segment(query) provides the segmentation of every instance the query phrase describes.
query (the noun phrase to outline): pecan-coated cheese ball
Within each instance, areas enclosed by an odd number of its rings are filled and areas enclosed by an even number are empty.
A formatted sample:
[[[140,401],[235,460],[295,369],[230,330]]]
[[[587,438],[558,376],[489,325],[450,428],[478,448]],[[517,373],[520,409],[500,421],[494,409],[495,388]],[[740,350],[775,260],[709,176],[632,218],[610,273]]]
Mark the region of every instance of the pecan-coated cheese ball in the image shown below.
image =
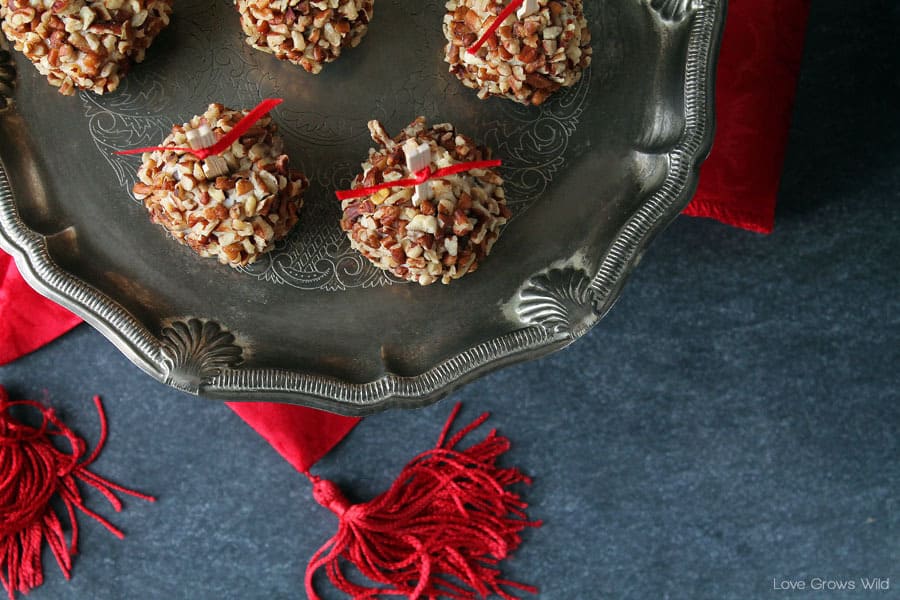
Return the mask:
[[[270,116],[265,116],[221,154],[201,160],[189,152],[178,150],[160,150],[144,153],[137,183],[133,189],[134,196],[143,202],[153,222],[160,224],[176,239],[204,257],[215,257],[222,263],[234,267],[247,266],[274,247],[275,242],[285,237],[298,222],[298,214],[308,182],[303,174],[288,168],[288,158],[282,151],[283,143]],[[211,104],[206,112],[183,125],[175,126],[162,145],[183,148],[198,131],[208,132],[220,139],[249,112],[228,109],[219,104]]]
[[[432,193],[431,198],[414,201],[415,188],[398,186],[382,189],[365,197],[343,200],[341,227],[347,233],[352,247],[360,252],[376,266],[404,279],[424,285],[440,281],[445,284],[475,271],[490,252],[502,228],[511,215],[506,203],[502,177],[493,169],[480,169],[428,180]],[[456,132],[451,124],[441,124],[429,127],[422,116],[392,139],[377,120],[370,122],[369,128],[374,140],[381,147],[372,149],[352,187],[358,189],[409,178],[413,175],[407,167],[405,146],[412,139],[417,147],[426,143],[430,150],[432,171],[465,162],[480,161],[490,157],[488,149],[478,146],[469,138]]]
[[[0,17],[4,34],[37,68],[63,95],[73,95],[77,89],[89,90],[99,94],[115,91],[133,63],[143,62],[146,51],[160,31],[169,24],[173,0],[0,0]]]
[[[537,0],[537,11],[521,19],[513,12],[473,55],[467,51],[490,27],[507,4],[507,0],[448,0],[442,29],[448,42],[445,48],[445,60],[450,64],[450,72],[457,76],[464,85],[477,91],[480,98],[485,99],[491,96],[503,97],[525,104],[540,105],[553,93],[561,88],[575,85],[591,62],[591,34],[584,15],[582,0]]]
[[[344,48],[357,46],[368,31],[368,25],[373,15],[374,0],[236,0],[236,5],[241,15],[242,26],[248,44],[257,49],[274,54],[277,58],[297,64],[310,73],[319,74],[323,68],[324,64],[335,61],[341,54]]]

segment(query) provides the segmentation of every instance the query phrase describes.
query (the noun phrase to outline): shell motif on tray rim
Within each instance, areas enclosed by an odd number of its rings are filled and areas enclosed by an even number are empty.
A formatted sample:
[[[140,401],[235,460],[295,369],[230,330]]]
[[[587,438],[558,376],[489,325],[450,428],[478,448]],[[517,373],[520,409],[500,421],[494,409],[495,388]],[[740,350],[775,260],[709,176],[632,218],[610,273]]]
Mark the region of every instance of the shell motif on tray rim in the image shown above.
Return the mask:
[[[671,21],[681,21],[697,5],[702,3],[697,0],[650,0],[650,7],[656,11],[664,20]]]
[[[186,321],[174,321],[161,332],[161,351],[165,368],[166,383],[187,392],[198,393],[202,385],[207,383],[226,369],[234,367],[241,363],[243,356],[243,349],[235,343],[235,336],[213,321],[192,318]]]
[[[591,280],[584,270],[569,267],[562,269],[551,269],[531,278],[519,293],[519,302],[516,312],[523,323],[540,326],[554,334],[563,334],[573,339],[582,336],[599,318],[600,299],[591,286]]]

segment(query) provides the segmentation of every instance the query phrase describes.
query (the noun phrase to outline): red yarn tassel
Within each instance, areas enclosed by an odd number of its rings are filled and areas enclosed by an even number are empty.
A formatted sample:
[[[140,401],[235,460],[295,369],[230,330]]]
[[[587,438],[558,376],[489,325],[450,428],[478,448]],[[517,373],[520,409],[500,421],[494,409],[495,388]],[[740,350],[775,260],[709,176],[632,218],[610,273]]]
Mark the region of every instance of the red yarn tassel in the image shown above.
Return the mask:
[[[310,600],[319,600],[313,585],[314,573],[323,566],[334,586],[358,600],[397,596],[411,598],[468,600],[495,594],[507,600],[517,600],[508,589],[537,593],[534,587],[503,579],[498,564],[518,548],[521,542],[520,532],[527,527],[539,527],[541,522],[528,520],[525,511],[528,504],[508,488],[514,484],[532,481],[517,468],[498,468],[496,460],[510,448],[510,441],[492,429],[486,439],[464,450],[455,449],[463,438],[486,421],[490,415],[485,413],[449,440],[444,441],[462,405],[456,404],[434,449],[424,452],[409,463],[388,491],[367,503],[351,505],[333,482],[307,474],[313,483],[315,499],[340,518],[338,533],[313,556],[306,570],[306,590]],[[342,571],[342,561],[352,563],[360,573],[379,585],[370,587],[351,582]]]
[[[75,479],[96,488],[118,512],[123,506],[114,492],[121,492],[153,503],[154,498],[125,488],[91,472],[87,468],[98,456],[107,438],[107,422],[99,396],[94,398],[101,425],[100,440],[91,454],[81,461],[87,450],[85,441],[59,420],[51,409],[33,401],[9,401],[6,390],[0,385],[0,579],[12,600],[16,591],[26,593],[44,582],[41,557],[42,542],[46,541],[66,579],[71,577],[72,558],[77,552],[78,526],[75,509],[93,518],[121,539],[125,535],[103,517],[86,507]],[[42,423],[38,429],[13,420],[9,412],[14,405],[35,408],[42,415]],[[66,508],[71,529],[70,542],[66,543],[62,524],[49,501],[54,495],[58,495]],[[70,448],[68,453],[58,449],[52,442],[53,437],[66,440]]]

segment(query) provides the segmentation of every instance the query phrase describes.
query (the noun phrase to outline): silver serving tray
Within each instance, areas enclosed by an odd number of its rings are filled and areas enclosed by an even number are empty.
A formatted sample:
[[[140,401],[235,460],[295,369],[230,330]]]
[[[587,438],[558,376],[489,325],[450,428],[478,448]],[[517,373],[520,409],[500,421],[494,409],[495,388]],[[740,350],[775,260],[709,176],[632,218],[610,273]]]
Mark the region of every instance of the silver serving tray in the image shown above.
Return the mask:
[[[0,49],[0,241],[33,287],[86,319],[150,376],[185,391],[216,399],[284,401],[358,416],[391,407],[420,407],[493,369],[561,349],[587,332],[610,308],[649,241],[686,206],[696,186],[698,170],[712,143],[715,65],[726,0],[586,0],[594,42],[594,63],[580,84],[534,109],[497,99],[481,102],[449,74],[442,58],[442,0],[378,0],[373,24],[363,43],[315,77],[245,45],[232,3],[179,0],[172,23],[114,94],[60,97],[22,56]],[[506,192],[515,216],[479,271],[448,286],[400,284],[353,253],[338,225],[340,210],[332,190],[346,188],[371,144],[365,124],[374,117],[396,132],[419,114],[434,122],[450,121],[505,159]],[[171,126],[203,111],[210,100],[245,108],[273,95],[287,101],[274,112],[293,160],[313,180],[298,230],[270,256],[241,272],[200,257],[166,237],[129,193],[139,159],[113,156],[113,150],[159,143]]]

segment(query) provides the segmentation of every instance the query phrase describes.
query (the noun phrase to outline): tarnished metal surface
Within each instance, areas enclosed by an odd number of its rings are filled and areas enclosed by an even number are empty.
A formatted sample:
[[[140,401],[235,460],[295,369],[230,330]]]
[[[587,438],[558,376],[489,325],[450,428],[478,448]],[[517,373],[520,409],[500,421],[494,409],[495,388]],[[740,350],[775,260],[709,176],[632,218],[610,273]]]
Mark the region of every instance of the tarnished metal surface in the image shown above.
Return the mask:
[[[280,400],[356,415],[396,406],[422,406],[493,368],[542,355],[567,345],[591,328],[611,306],[645,245],[687,205],[712,138],[714,65],[725,12],[725,0],[621,0],[586,3],[594,41],[594,63],[580,84],[534,109],[495,99],[483,103],[446,71],[441,52],[443,1],[378,0],[370,32],[363,42],[317,76],[245,46],[232,5],[179,1],[171,25],[113,95],[62,97],[20,56],[12,52],[17,71],[0,63],[0,242],[36,289],[67,306],[98,328],[141,368],[159,380],[194,393],[228,400]],[[501,156],[513,219],[478,272],[447,286],[422,287],[398,282],[373,268],[353,251],[339,228],[340,209],[332,191],[347,187],[371,145],[365,123],[375,117],[395,132],[420,114],[434,122],[449,121]],[[159,143],[173,123],[185,121],[214,100],[240,109],[272,96],[286,99],[274,113],[293,161],[313,180],[297,231],[270,256],[241,272],[197,257],[164,235],[130,194],[138,159],[113,156],[112,150]]]

